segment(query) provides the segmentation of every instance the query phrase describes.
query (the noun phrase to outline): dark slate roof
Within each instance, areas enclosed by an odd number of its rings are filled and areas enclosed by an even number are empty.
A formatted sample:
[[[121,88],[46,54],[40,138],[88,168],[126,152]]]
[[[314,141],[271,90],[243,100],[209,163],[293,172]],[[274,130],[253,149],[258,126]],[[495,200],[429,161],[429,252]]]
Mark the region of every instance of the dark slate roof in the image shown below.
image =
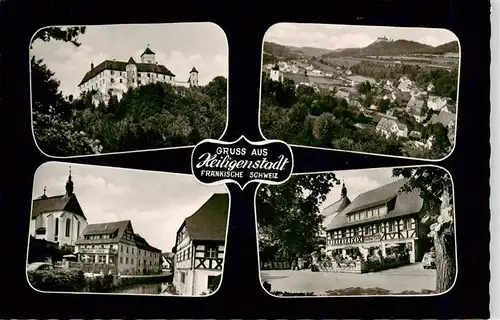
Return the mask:
[[[185,219],[185,223],[188,235],[191,240],[203,240],[224,241],[226,237],[229,206],[229,195],[225,193],[223,194],[214,194],[192,215]]]
[[[148,46],[143,53],[142,52],[141,57],[144,55],[149,54],[155,54]]]
[[[77,86],[81,85],[94,77],[104,70],[126,71],[126,65],[130,63],[122,61],[106,60],[95,67],[86,73],[81,81]],[[175,76],[170,70],[163,65],[152,63],[135,63],[137,67],[137,72],[149,72],[167,75],[170,76]]]
[[[127,63],[128,64],[136,64],[135,59],[134,61],[133,57],[130,57],[130,58]]]
[[[195,72],[195,73],[199,73],[195,67],[193,67],[191,71],[190,72],[190,73]]]
[[[33,200],[32,213],[31,218],[35,218],[39,215],[46,212],[59,211],[67,211],[81,216],[86,219],[82,209],[77,199],[75,194],[70,195],[72,196],[61,195],[50,197],[43,196],[38,199]]]
[[[87,225],[82,234],[82,238],[80,238],[74,243],[78,245],[81,244],[90,244],[113,243],[118,243],[121,239],[127,227],[132,224],[130,220],[122,220],[124,221],[108,222],[107,223],[91,224]],[[114,232],[118,230],[117,237],[110,239],[84,239],[83,236],[91,235],[104,234],[109,234]]]
[[[149,251],[161,253],[161,250],[154,247],[150,245],[149,244],[143,237],[138,234],[135,234],[135,238],[136,246],[140,249],[146,250]]]
[[[341,199],[323,209],[320,214],[320,215],[324,216],[328,216],[337,212],[341,211],[351,203],[350,199],[347,197],[343,198],[343,196]]]
[[[326,229],[330,230],[377,221],[420,212],[423,204],[423,200],[419,195],[418,190],[414,190],[410,192],[400,192],[400,189],[404,184],[406,180],[402,179],[361,194],[348,206],[340,213],[335,216],[330,222]],[[348,214],[356,212],[373,207],[385,204],[396,197],[395,208],[383,216],[378,216],[367,219],[357,220],[349,222],[347,218]]]

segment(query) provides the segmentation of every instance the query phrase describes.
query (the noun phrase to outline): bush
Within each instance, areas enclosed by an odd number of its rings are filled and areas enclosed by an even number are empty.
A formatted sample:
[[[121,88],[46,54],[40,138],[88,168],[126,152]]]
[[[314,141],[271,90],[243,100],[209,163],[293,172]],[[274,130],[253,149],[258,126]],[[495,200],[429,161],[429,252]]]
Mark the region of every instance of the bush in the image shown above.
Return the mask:
[[[97,276],[92,278],[88,278],[87,281],[87,290],[90,292],[107,292],[114,288],[113,282],[114,278],[113,275],[108,274],[108,275],[101,276]]]
[[[86,286],[86,280],[82,270],[73,270],[55,269],[53,270],[32,271],[28,272],[28,280],[31,285],[38,290],[45,291],[75,292],[79,292],[84,290]]]
[[[214,278],[213,279],[209,284],[209,288],[208,288],[210,293],[215,292],[219,287],[221,280],[221,275],[219,275]]]

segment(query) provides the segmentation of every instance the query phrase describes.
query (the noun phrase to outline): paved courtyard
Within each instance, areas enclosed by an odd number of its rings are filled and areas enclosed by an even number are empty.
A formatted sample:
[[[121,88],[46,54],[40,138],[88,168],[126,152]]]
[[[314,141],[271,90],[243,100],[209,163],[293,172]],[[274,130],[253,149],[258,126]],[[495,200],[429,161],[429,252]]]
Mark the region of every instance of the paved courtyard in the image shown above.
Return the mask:
[[[342,289],[351,287],[372,288],[378,287],[389,290],[394,293],[398,293],[406,290],[420,292],[424,289],[429,290],[435,290],[436,271],[432,269],[423,269],[420,263],[416,263],[411,265],[401,267],[372,273],[360,274],[354,274],[327,272],[312,272],[309,270],[301,270],[297,271],[287,270],[265,270],[261,272],[261,277],[262,281],[268,281],[272,287],[272,291],[305,292],[323,293],[329,290]]]

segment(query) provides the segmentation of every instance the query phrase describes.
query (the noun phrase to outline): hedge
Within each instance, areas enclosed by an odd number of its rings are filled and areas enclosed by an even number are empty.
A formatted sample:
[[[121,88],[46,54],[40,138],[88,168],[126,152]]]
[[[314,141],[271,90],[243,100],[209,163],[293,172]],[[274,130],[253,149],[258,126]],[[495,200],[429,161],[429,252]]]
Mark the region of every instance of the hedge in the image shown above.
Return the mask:
[[[86,278],[82,270],[68,269],[53,269],[55,270],[32,271],[28,272],[28,279],[31,285],[35,288],[42,291],[76,292],[88,291],[91,292],[107,292],[113,289],[113,275],[105,275],[101,277]]]
[[[87,282],[84,275],[83,271],[77,270],[53,269],[55,270],[32,271],[28,272],[28,279],[30,284],[36,289],[44,291],[80,292],[84,291],[87,286]]]

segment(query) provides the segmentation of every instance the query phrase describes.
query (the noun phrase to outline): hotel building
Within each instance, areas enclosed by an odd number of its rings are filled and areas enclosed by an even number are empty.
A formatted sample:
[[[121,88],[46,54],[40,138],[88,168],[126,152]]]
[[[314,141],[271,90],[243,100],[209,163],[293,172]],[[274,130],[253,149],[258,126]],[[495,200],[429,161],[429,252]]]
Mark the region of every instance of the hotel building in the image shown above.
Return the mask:
[[[404,185],[405,180],[399,180],[360,194],[347,206],[341,211],[328,218],[330,223],[326,226],[327,238],[327,252],[344,255],[354,253],[358,249],[365,258],[370,254],[374,254],[380,250],[383,256],[389,255],[394,248],[407,246],[411,263],[421,261],[423,254],[429,250],[430,243],[427,237],[428,229],[424,224],[420,223],[423,213],[423,201],[416,189],[410,192],[401,192],[400,188]]]
[[[77,255],[78,261],[86,272],[122,274],[123,275],[152,274],[156,274],[161,272],[161,250],[150,246],[144,238],[139,235],[134,233],[131,221],[129,220],[88,225],[83,232],[81,237],[75,243],[76,247],[75,254]]]

